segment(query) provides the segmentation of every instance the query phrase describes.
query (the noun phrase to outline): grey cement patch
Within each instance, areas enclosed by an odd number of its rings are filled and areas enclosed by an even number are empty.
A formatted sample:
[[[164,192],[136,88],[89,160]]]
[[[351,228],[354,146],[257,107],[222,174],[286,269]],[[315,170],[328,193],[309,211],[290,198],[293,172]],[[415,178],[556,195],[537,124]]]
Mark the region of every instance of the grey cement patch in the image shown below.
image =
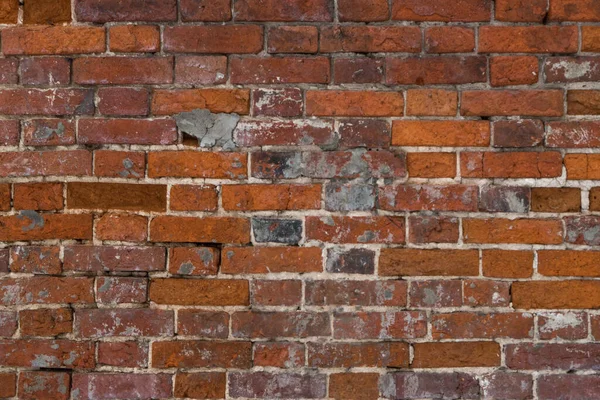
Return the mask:
[[[233,132],[240,119],[239,115],[234,113],[230,114],[224,113],[214,114],[205,109],[197,109],[192,111],[180,113],[174,116],[177,126],[180,131],[197,138],[200,146],[206,148],[220,147],[225,150],[231,150],[237,147],[233,139]]]

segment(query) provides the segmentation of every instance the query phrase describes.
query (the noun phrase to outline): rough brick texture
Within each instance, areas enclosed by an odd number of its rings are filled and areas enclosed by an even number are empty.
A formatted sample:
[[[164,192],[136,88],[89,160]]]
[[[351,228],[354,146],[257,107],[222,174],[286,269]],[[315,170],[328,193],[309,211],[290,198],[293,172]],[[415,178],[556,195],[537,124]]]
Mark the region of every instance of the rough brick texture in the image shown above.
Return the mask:
[[[252,399],[390,400],[395,399],[600,399],[600,0],[0,0],[0,398],[33,400]]]

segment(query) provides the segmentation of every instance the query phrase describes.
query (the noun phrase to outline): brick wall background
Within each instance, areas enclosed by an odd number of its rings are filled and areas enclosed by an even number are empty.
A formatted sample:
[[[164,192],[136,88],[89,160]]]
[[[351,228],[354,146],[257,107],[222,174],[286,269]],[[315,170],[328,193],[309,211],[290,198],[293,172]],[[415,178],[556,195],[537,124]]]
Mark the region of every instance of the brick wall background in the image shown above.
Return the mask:
[[[600,0],[20,0],[0,0],[0,398],[37,399],[263,398],[368,399],[600,399],[600,337],[600,119]]]

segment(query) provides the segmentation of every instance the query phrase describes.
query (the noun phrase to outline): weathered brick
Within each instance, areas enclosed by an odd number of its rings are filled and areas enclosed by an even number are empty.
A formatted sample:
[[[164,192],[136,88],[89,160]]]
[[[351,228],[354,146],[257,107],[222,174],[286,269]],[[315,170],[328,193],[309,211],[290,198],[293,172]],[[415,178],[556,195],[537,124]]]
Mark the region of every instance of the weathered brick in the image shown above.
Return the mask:
[[[227,74],[227,58],[223,56],[178,56],[175,60],[175,83],[188,84],[212,84],[225,83]]]
[[[236,20],[245,21],[288,21],[292,22],[299,21],[308,21],[323,22],[332,20],[333,9],[333,5],[329,2],[325,0],[292,0],[282,3],[276,0],[259,1],[255,0],[235,0],[235,14]]]
[[[426,314],[424,312],[412,311],[391,311],[387,312],[341,312],[334,314],[334,319],[333,323],[334,335],[335,339],[400,339],[417,338],[425,336],[427,332]]]
[[[494,342],[480,341],[482,342],[446,342],[414,343],[414,358],[411,364],[412,368],[475,367],[492,367],[500,365],[500,346]]]
[[[475,377],[465,373],[457,372],[394,372],[381,376],[379,387],[384,398],[389,399],[394,399],[398,398],[407,399],[436,398],[478,398],[480,393],[479,382]]]
[[[107,271],[115,272],[152,271],[165,271],[165,248],[155,247],[134,247],[130,246],[122,247],[73,245],[64,247],[64,267],[65,271],[95,272],[95,273]]]
[[[419,216],[409,217],[409,237],[408,241],[411,243],[457,243],[459,236],[459,223],[457,218],[453,217]]]
[[[189,335],[213,338],[227,338],[229,333],[229,326],[230,316],[226,312],[218,311],[187,310],[182,309],[178,311],[177,320],[177,329],[178,335]]]
[[[497,90],[493,91],[485,90],[478,90],[476,91],[463,91],[461,97],[461,114],[468,116],[538,116],[555,117],[563,115],[563,90]]]
[[[214,280],[194,280],[170,278],[158,278],[150,281],[149,299],[158,304],[183,305],[204,305],[208,306],[249,305],[249,288],[248,281],[242,280],[230,280],[224,279]]]
[[[332,342],[328,343],[308,343],[308,365],[312,367],[329,368],[375,367],[407,368],[409,362],[408,347],[407,343],[395,342],[365,343],[339,343]]]
[[[19,120],[0,120],[0,145],[3,146],[18,145],[19,141]]]
[[[52,340],[40,339],[8,339],[4,340],[0,340],[0,363],[6,367],[41,368],[56,369],[60,368],[69,369],[90,369],[95,367],[95,360],[94,356],[95,348],[95,344],[91,342],[86,342],[74,341],[63,339]]]
[[[485,57],[479,56],[428,56],[424,57],[392,58],[386,58],[386,83],[396,85],[453,85],[484,82],[487,80],[486,75],[487,61]]]
[[[543,152],[463,152],[460,157],[461,173],[463,177],[476,178],[540,178],[559,177],[562,173],[562,157],[560,153],[555,151],[547,151]]]
[[[143,336],[174,336],[174,316],[173,311],[169,310],[143,309],[81,309],[75,311],[75,328],[78,336],[86,338],[95,337],[101,337],[124,336],[132,337]]]
[[[446,186],[436,185],[401,185],[397,186],[387,186],[381,187],[379,192],[380,208],[384,210],[397,211],[419,211],[423,210],[436,211],[475,211],[477,208],[478,192],[477,187],[465,185],[450,185]]]
[[[106,240],[136,242],[142,242],[147,239],[148,221],[148,217],[131,214],[106,213],[96,220],[95,227],[95,234],[97,239]]]
[[[289,342],[259,342],[254,344],[254,365],[259,366],[267,366],[282,368],[302,367],[305,363],[305,347],[303,343]]]
[[[96,281],[96,296],[97,302],[109,304],[134,303],[145,303],[147,300],[147,291],[148,283],[146,278],[126,277],[99,277]]]
[[[20,82],[24,85],[39,85],[58,86],[70,83],[70,73],[71,63],[69,59],[61,57],[30,57],[26,58],[22,58],[20,62]]]
[[[38,240],[59,239],[65,240],[72,239],[79,239],[88,240],[92,239],[92,215],[88,214],[40,214],[31,210],[22,210],[19,215],[4,216],[0,217],[0,241]]]
[[[323,116],[348,116],[367,117],[390,116],[399,116],[403,115],[404,100],[402,94],[397,92],[373,91],[375,92],[357,91],[314,91],[310,90],[306,92],[306,111],[307,115]]]
[[[18,72],[18,66],[19,64],[17,60],[12,58],[4,58],[0,60],[0,68],[2,68],[2,72],[0,74],[0,84],[17,84],[19,79]]]
[[[596,81],[600,76],[600,72],[599,68],[600,58],[592,56],[582,56],[580,57],[548,57],[544,64],[544,69],[545,81],[548,83],[573,82],[585,82]]]
[[[268,29],[268,37],[267,48],[269,53],[316,53],[318,50],[318,31],[317,27],[311,26],[276,26]]]
[[[145,176],[145,154],[142,152],[136,152],[105,150],[96,150],[94,156],[94,172],[96,176],[107,177],[114,177],[134,179],[139,179]]]
[[[392,19],[397,20],[428,21],[463,22],[482,22],[489,21],[491,16],[491,2],[488,0],[467,0],[465,1],[455,0],[444,2],[440,2],[433,0],[392,0]]]
[[[197,26],[188,25],[184,26],[169,26],[164,29],[163,44],[163,50],[167,52],[178,53],[202,53],[211,54],[215,53],[219,54],[228,53],[259,53],[263,47],[263,27],[256,25],[223,25]]]
[[[369,183],[359,183],[339,181],[331,181],[325,188],[325,209],[331,211],[369,211],[375,209],[376,195],[376,187]]]
[[[38,210],[42,211],[57,210],[63,209],[63,183],[18,183],[14,184],[13,203],[13,207],[18,210]]]
[[[534,319],[532,314],[526,313],[487,313],[483,315],[467,312],[455,312],[457,313],[435,314],[432,319],[432,337],[437,340],[442,339],[465,339],[478,338],[483,339],[500,338],[504,337],[517,339],[532,338],[534,333]]]
[[[102,23],[120,21],[174,21],[177,17],[177,13],[176,0],[145,1],[141,0],[77,0],[75,3],[75,12],[78,21]]]
[[[475,307],[508,307],[510,304],[510,283],[508,282],[492,280],[465,280],[463,283],[463,303],[468,306]]]
[[[261,312],[243,311],[232,314],[232,336],[238,338],[265,338],[296,337],[301,338],[323,336],[330,336],[331,332],[329,315],[325,313],[297,312]]]
[[[424,308],[460,307],[462,304],[462,282],[458,280],[429,280],[427,281],[421,281],[411,282],[409,293],[409,300],[411,307]]]
[[[347,52],[367,53],[368,52],[392,52],[415,53],[419,52],[421,48],[421,36],[420,31],[417,27],[397,26],[353,26],[341,25],[330,27],[322,27],[320,31],[320,51],[324,53]]]
[[[150,235],[152,241],[173,242],[219,243],[237,243],[242,244],[250,242],[250,221],[244,218],[228,217],[188,217],[166,216],[167,215],[154,217],[150,224]]]
[[[17,330],[18,323],[17,316],[17,312],[7,311],[0,311],[0,337],[12,337]],[[23,329],[21,326],[21,333]],[[22,311],[26,312],[27,310]]]
[[[544,139],[544,124],[541,120],[531,119],[521,119],[517,120],[499,120],[493,122],[493,147],[532,147],[540,145]]]
[[[578,244],[582,244],[596,246],[600,244],[600,233],[597,228],[598,222],[598,216],[574,216],[565,218],[566,232],[565,240],[567,243]]]
[[[77,400],[92,399],[129,398],[133,399],[140,398],[167,398],[171,396],[172,392],[172,377],[170,374],[110,373],[75,373],[72,377],[72,399]]]
[[[64,119],[35,119],[23,121],[22,127],[24,143],[31,146],[43,146],[70,145],[75,144],[76,139],[75,130],[75,121]]]
[[[65,400],[69,399],[70,395],[71,378],[69,372],[35,371],[24,371],[19,374],[18,387],[19,397],[23,399],[46,399]]]
[[[22,278],[7,278],[1,281],[0,292],[3,296],[2,300],[2,304],[7,305],[40,304],[63,303],[76,304],[93,303],[93,279],[77,277],[26,277]]]
[[[228,384],[229,386],[229,394],[234,397],[265,398],[287,398],[301,396],[302,398],[317,399],[325,396],[327,389],[327,376],[323,374],[313,373],[300,374],[291,372],[278,374],[269,372],[257,371],[259,372],[233,372],[229,374]]]
[[[568,340],[585,339],[588,335],[588,330],[587,326],[588,316],[586,313],[565,311],[566,312],[548,312],[538,315],[538,328],[540,340],[548,340],[559,338]],[[592,320],[592,327],[595,325]]]
[[[383,248],[381,252],[379,262],[379,274],[385,276],[405,275],[412,276],[475,276],[479,274],[479,256],[478,251],[472,250],[405,249],[387,249]]]
[[[92,90],[84,89],[31,89],[17,88],[15,89],[4,89],[0,90],[0,113],[10,115],[91,115],[94,111],[94,95]]]
[[[533,379],[531,375],[521,373],[499,372],[495,372],[482,376],[481,381],[481,388],[483,397],[496,398],[507,398],[523,400],[533,398]]]
[[[256,243],[274,243],[297,244],[302,240],[302,221],[293,219],[254,218],[252,220],[252,228]]]
[[[221,270],[222,273],[231,274],[241,274],[256,273],[263,274],[267,273],[284,272],[299,273],[318,272],[322,272],[322,252],[320,248],[316,247],[264,247],[226,247],[222,249]]]
[[[374,273],[374,267],[375,253],[373,250],[358,248],[354,249],[332,248],[327,251],[326,271],[332,273],[361,274],[370,274]]]
[[[351,83],[382,83],[383,81],[385,71],[383,59],[366,57],[340,58],[336,57],[333,61],[334,80],[336,84]]]
[[[78,122],[78,139],[80,143],[89,144],[152,144],[161,145],[174,144],[177,139],[177,129],[174,121],[170,119],[156,119],[148,120],[126,119],[113,119],[109,120],[99,119],[80,119]]]
[[[600,145],[600,125],[594,121],[578,121],[574,122],[549,122],[545,142],[547,147],[576,148],[585,148],[596,147]]]
[[[490,126],[488,121],[443,121],[413,120],[394,120],[392,128],[392,145],[397,146],[432,146],[451,147],[474,146],[478,147],[483,146],[488,146],[490,142]]]
[[[570,308],[575,309],[596,308],[600,306],[600,296],[598,296],[600,286],[597,281],[568,280],[566,281],[545,281],[513,282],[511,291],[513,306],[517,309],[521,308],[526,309],[536,308],[543,309],[561,309]]]
[[[204,372],[202,373],[178,373],[175,377],[175,384],[174,395],[177,397],[196,398],[200,399],[221,398],[225,397],[226,385],[226,374],[221,372]]]
[[[119,88],[107,87],[98,89],[98,110],[102,115],[119,116],[144,116],[148,114],[149,104],[149,93],[147,89],[141,88]],[[100,128],[97,124],[94,128]]]
[[[541,375],[538,379],[538,394],[540,399],[549,400],[557,400],[566,393],[575,398],[593,398],[600,390],[600,380],[597,375],[587,375],[565,374],[563,375],[553,374]]]
[[[475,48],[475,34],[473,29],[471,28],[455,26],[436,26],[434,27],[430,27],[425,30],[425,40],[424,44],[426,53],[463,53],[472,52]]]
[[[331,305],[364,306],[391,306],[404,307],[407,303],[407,282],[395,280],[377,281],[356,281],[346,280],[342,281],[328,280],[322,280],[320,281],[307,281],[305,288],[305,300],[308,305],[326,306]]]
[[[586,343],[581,344],[559,343],[545,343],[541,344],[525,343],[519,344],[510,344],[505,347],[506,357],[506,364],[509,368],[514,369],[532,370],[539,369],[567,369],[571,370],[597,368],[597,363],[596,358],[600,351],[598,344]]]
[[[404,218],[388,216],[382,217],[338,217],[334,216],[328,217],[324,217],[306,216],[306,234],[307,240],[317,240],[330,243],[404,243],[405,239],[405,227]]]
[[[285,88],[281,89],[261,88],[253,90],[253,115],[257,116],[261,115],[266,116],[294,117],[302,115],[303,103],[303,93],[301,89],[297,88]]]
[[[251,283],[252,301],[252,305],[263,306],[299,306],[302,300],[302,282],[298,280],[256,280]]]
[[[190,275],[213,275],[217,274],[220,256],[218,249],[209,247],[175,247],[169,249],[169,264],[168,269],[171,274]]]
[[[335,145],[337,138],[333,122],[329,120],[298,119],[283,121],[267,121],[259,119],[248,119],[240,121],[234,131],[235,142],[241,146],[281,146],[314,145],[326,147]]]
[[[65,150],[65,151],[11,152],[2,152],[0,155],[0,176],[67,176],[69,175],[80,176],[91,175],[92,153],[85,150]]]
[[[10,271],[18,273],[27,273],[40,274],[57,275],[62,272],[62,264],[60,258],[60,248],[53,246],[16,246],[10,248],[11,256],[11,260]]]
[[[126,367],[134,368],[137,367],[147,367],[148,351],[148,345],[136,342],[128,341],[126,342],[102,342],[98,343],[98,364],[107,366]]]
[[[482,267],[483,275],[487,277],[502,278],[527,278],[532,277],[534,256],[533,252],[527,251],[498,250],[493,249],[482,251]]]
[[[74,26],[32,26],[28,27],[15,27],[2,30],[2,50],[5,55],[47,55],[101,53],[106,50],[106,34],[103,27]]]
[[[481,188],[479,208],[480,211],[491,212],[502,212],[525,213],[529,212],[530,199],[531,195],[530,188],[526,187],[502,186],[483,186]]]
[[[123,52],[127,53],[134,52],[155,52],[159,51],[160,45],[160,32],[158,26],[148,25],[118,25],[109,27],[110,45],[110,50],[114,52]]]

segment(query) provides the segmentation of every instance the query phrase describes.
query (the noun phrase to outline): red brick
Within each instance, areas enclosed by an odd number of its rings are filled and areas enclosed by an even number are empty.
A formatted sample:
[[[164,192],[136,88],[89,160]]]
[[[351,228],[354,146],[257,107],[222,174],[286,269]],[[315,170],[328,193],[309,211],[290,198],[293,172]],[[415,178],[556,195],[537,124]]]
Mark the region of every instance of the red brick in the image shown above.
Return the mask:
[[[339,343],[331,342],[329,343],[309,343],[308,348],[308,363],[309,367],[326,368],[378,367],[381,368],[407,368],[409,361],[409,352],[407,343],[393,342],[367,343]]]
[[[188,151],[179,151],[175,152],[165,151],[157,151],[148,154],[148,176],[152,178],[171,177],[188,177],[193,178],[240,179],[246,177],[247,165],[247,155],[244,153],[219,153]]]
[[[221,187],[222,199],[222,205],[225,210],[251,211],[272,210],[288,210],[319,209],[321,205],[321,185],[297,185],[291,184],[275,185],[241,184],[239,185],[225,185]]]
[[[592,0],[551,0],[548,17],[549,21],[585,21],[596,22],[600,21],[600,10],[598,10],[594,1]]]
[[[328,313],[294,312],[264,312],[242,311],[236,312],[232,315],[232,336],[238,338],[272,338],[289,337],[302,338],[322,336],[331,336],[330,319]]]
[[[306,94],[306,111],[307,115],[325,116],[363,116],[367,117],[388,116],[399,116],[403,115],[403,111],[404,103],[402,94],[397,92],[389,92],[377,91],[373,92],[349,91],[308,91]]]
[[[181,0],[179,6],[182,20],[187,22],[192,21],[227,21],[231,19],[231,0]]]
[[[573,53],[577,52],[578,42],[578,29],[574,26],[482,26],[479,31],[479,52],[486,53]]]
[[[236,113],[244,115],[249,113],[249,107],[250,91],[245,89],[192,89],[166,90],[154,90],[151,106],[151,113],[158,115],[170,115],[188,111],[200,108],[205,108],[214,113],[224,112],[227,113]]]
[[[470,28],[460,27],[454,27],[440,26],[438,27],[430,27],[425,30],[425,49],[427,53],[462,53],[473,52],[475,48],[475,37],[474,30]]]
[[[487,313],[484,315],[468,312],[455,312],[457,313],[435,314],[432,318],[432,337],[437,340],[442,339],[465,339],[478,338],[482,339],[501,338],[512,338],[517,339],[532,338],[533,334],[534,322],[533,315],[528,313]]]
[[[321,249],[317,247],[225,247],[222,252],[221,267],[221,273],[230,274],[243,274],[256,273],[260,274],[286,272],[295,273],[321,272],[323,267],[321,253]]]
[[[379,388],[378,384],[379,380],[379,374],[375,373],[335,373],[330,375],[329,386],[329,394],[333,399],[340,400],[365,400],[379,397]]]
[[[600,155],[592,154],[583,154],[571,153],[565,155],[564,162],[567,172],[567,179],[572,180],[600,179]]]
[[[134,368],[137,367],[147,367],[148,351],[148,346],[142,343],[127,341],[129,342],[98,342],[98,364],[107,366],[126,367]]]
[[[404,218],[395,217],[320,217],[306,216],[306,236],[307,240],[317,240],[330,243],[404,243],[405,239],[405,227]]]
[[[15,24],[18,22],[19,4],[19,0],[4,0],[0,6],[0,23],[5,24]],[[7,380],[9,380],[7,375]],[[6,397],[11,397],[10,395]],[[10,393],[10,390],[7,391]]]
[[[259,342],[254,344],[254,363],[256,366],[285,368],[302,367],[305,363],[305,351],[304,344],[292,342]]]
[[[333,8],[332,4],[326,0],[291,0],[283,2],[276,0],[256,1],[258,0],[236,0],[235,5],[235,14],[236,20],[243,21],[288,21],[292,22],[299,21],[308,21],[323,22],[332,20]]]
[[[427,332],[426,313],[415,311],[400,311],[394,312],[390,311],[385,313],[379,312],[342,312],[334,314],[334,319],[333,323],[334,331],[334,337],[337,339],[398,339],[417,338],[425,336]]]
[[[386,83],[394,85],[452,85],[485,82],[487,78],[486,70],[487,66],[487,61],[485,57],[481,56],[427,56],[425,57],[391,58],[386,58]]]
[[[177,141],[177,129],[174,120],[170,119],[137,120],[133,119],[81,119],[78,123],[78,139],[80,143],[89,144],[162,144],[162,145],[173,144]]]
[[[540,340],[549,340],[559,338],[567,340],[585,339],[588,335],[588,316],[586,313],[565,311],[566,312],[549,312],[538,315],[538,328]],[[594,319],[592,319],[592,329],[594,329]]]
[[[562,375],[554,374],[540,376],[537,381],[539,398],[547,400],[557,400],[565,393],[574,398],[593,398],[600,390],[600,380],[597,375],[586,375],[566,374]]]
[[[132,57],[90,57],[88,58],[78,58],[73,61],[73,82],[80,84],[162,84],[172,83],[173,79],[173,57],[150,58]]]
[[[412,368],[430,368],[483,367],[494,367],[500,365],[500,346],[494,342],[469,342],[419,343],[414,343],[414,358],[411,364]]]
[[[71,145],[75,144],[76,140],[75,127],[75,121],[64,119],[34,119],[23,121],[22,125],[23,129],[23,138],[24,144],[32,146],[44,146]]]
[[[71,333],[73,322],[72,310],[68,308],[53,308],[51,309],[21,310],[19,314],[19,320],[20,332],[22,336],[54,336]]]
[[[17,321],[17,313],[10,311],[0,311],[0,337],[12,337],[16,333],[18,324]],[[24,312],[28,310],[24,310]],[[22,333],[22,326],[21,331]],[[0,380],[1,383],[1,377]]]
[[[174,336],[174,318],[173,311],[150,309],[80,309],[75,312],[75,328],[78,336],[87,338],[94,337],[101,337],[124,336],[132,337],[143,336]]]
[[[422,210],[437,211],[475,211],[477,207],[478,191],[476,186],[458,185],[441,186],[431,185],[402,185],[398,186],[385,186],[380,189],[380,208],[384,210],[397,211],[418,211]]]
[[[60,339],[56,340],[34,339],[7,339],[5,340],[0,340],[0,363],[6,367],[43,368],[53,369],[57,368],[80,369],[87,369],[94,368],[95,364],[94,356],[95,348],[95,344],[91,342],[78,342]]]
[[[261,115],[268,116],[293,117],[302,115],[303,106],[303,93],[301,89],[297,88],[269,89],[271,88],[261,88],[253,90],[253,115],[257,116]]]
[[[419,281],[411,282],[409,294],[409,300],[411,307],[424,308],[460,307],[462,304],[462,282],[457,280],[429,280],[427,281]]]
[[[384,21],[389,19],[389,6],[387,0],[371,0],[367,2],[360,0],[340,0],[338,3],[338,14],[340,22],[341,21],[372,22],[373,21]]]
[[[75,6],[75,13],[78,21],[83,22],[92,22],[101,23],[121,21],[175,21],[177,18],[177,11],[176,0],[147,1],[139,0],[77,0]]]
[[[176,341],[156,341],[152,343],[152,368],[225,368],[250,368],[252,365],[252,346],[251,342],[239,341],[221,342],[211,341],[187,341],[180,340]]]
[[[96,298],[98,303],[120,304],[123,303],[145,303],[147,299],[147,278],[125,277],[99,277],[96,281]]]
[[[145,177],[145,154],[142,152],[136,152],[105,150],[96,150],[94,157],[94,172],[96,176],[105,177],[111,177],[137,179]]]
[[[534,254],[529,251],[521,251],[501,250],[492,249],[483,251],[482,260],[483,275],[487,277],[502,278],[528,278],[532,276],[533,268]]]
[[[263,27],[256,25],[224,25],[222,26],[212,25],[210,26],[169,26],[164,29],[163,50],[167,52],[182,53],[214,53],[221,54],[234,53],[238,54],[243,53],[259,53],[263,48]]]
[[[19,79],[18,72],[18,67],[19,63],[16,59],[8,58],[0,59],[0,68],[3,70],[0,73],[0,84],[17,84]]]
[[[498,56],[490,58],[490,80],[492,86],[528,85],[537,84],[539,75],[538,66],[538,61],[537,57],[531,56]]]
[[[215,187],[211,185],[196,186],[194,185],[175,185],[171,187],[170,196],[170,209],[178,211],[214,211],[217,209],[218,195]]]
[[[491,2],[488,0],[454,0],[442,2],[434,0],[392,0],[392,19],[397,20],[430,21],[461,22],[485,22],[490,20],[491,14]]]
[[[125,398],[135,399],[136,398],[166,398],[171,397],[172,391],[172,376],[168,374],[112,373],[75,373],[72,377],[72,400],[96,399]]]
[[[110,45],[110,50],[114,52],[155,52],[159,51],[160,45],[160,32],[158,26],[146,25],[119,25],[109,27]]]
[[[74,239],[92,240],[92,215],[88,214],[40,214],[31,210],[24,210],[18,215],[4,216],[0,217],[0,241],[7,241],[40,240],[59,239],[65,240]]]
[[[106,49],[106,34],[103,27],[74,26],[31,26],[27,27],[14,27],[2,30],[2,50],[5,55],[46,55],[69,54],[103,53]]]
[[[232,397],[257,398],[288,398],[292,397],[305,398],[323,398],[326,396],[327,384],[326,375],[315,373],[304,373],[306,374],[288,372],[276,374],[276,373],[258,371],[256,372],[236,372],[230,373],[228,378],[229,386],[229,393]]]
[[[248,281],[242,280],[213,279],[209,280],[194,280],[170,278],[163,279],[155,279],[151,281],[149,295],[150,300],[158,304],[185,305],[229,306],[238,305],[249,305],[249,290]]]
[[[305,297],[306,304],[320,306],[335,305],[346,306],[389,306],[404,307],[407,303],[407,286],[406,282],[394,280],[380,281],[348,281],[323,280],[319,281],[310,281],[306,282]]]
[[[148,115],[149,105],[149,93],[147,89],[133,88],[100,88],[98,91],[98,110],[101,114],[109,116],[144,116]]]
[[[238,145],[250,147],[255,146],[283,146],[306,145],[331,146],[335,144],[337,137],[334,127],[333,121],[326,120],[301,119],[277,121],[267,121],[260,119],[247,119],[239,122],[234,132],[235,141]]]
[[[43,85],[56,86],[65,85],[70,83],[70,75],[71,63],[69,59],[60,57],[30,57],[21,59],[20,64],[20,68],[21,84],[26,85]]]
[[[231,58],[230,64],[231,76],[231,82],[235,84],[267,84],[300,83],[328,83],[330,78],[330,63],[328,58],[324,57],[257,57],[251,58],[247,57],[241,58]]]
[[[142,247],[124,246],[120,247],[112,246],[99,246],[71,245],[64,247],[64,267],[65,271],[72,271],[96,273],[104,272],[165,271],[165,248],[155,247]]]
[[[31,89],[18,88],[14,89],[4,89],[0,90],[0,113],[10,115],[89,115],[94,113],[94,96],[92,90],[82,89]]]
[[[251,285],[252,300],[251,303],[258,306],[300,306],[302,298],[302,282],[298,280],[254,280]]]
[[[495,9],[495,17],[497,21],[520,22],[528,22],[543,23],[545,17],[548,10],[548,2],[545,0],[496,0]]]
[[[18,145],[19,141],[19,131],[20,129],[18,120],[0,120],[0,146],[14,146]]]
[[[408,173],[410,177],[431,178],[454,178],[456,175],[456,153],[426,152],[422,152],[414,153],[412,152],[407,154],[407,163]]]
[[[107,213],[96,220],[95,231],[97,239],[102,240],[120,241],[139,242],[144,242],[147,238],[147,234],[148,218],[144,216],[129,214]]]
[[[352,26],[340,25],[342,26],[322,27],[320,33],[320,49],[321,53],[352,52],[360,53],[391,52],[416,53],[420,51],[421,47],[421,35],[419,29],[415,27],[397,26]]]
[[[318,31],[317,27],[311,26],[276,26],[268,29],[268,37],[267,48],[269,53],[316,53],[318,50]]]
[[[16,381],[17,377],[16,373],[0,373],[0,396],[5,397],[14,397],[16,394]],[[1,13],[0,16],[1,18]]]
[[[422,90],[407,90],[407,102],[406,111],[407,115],[426,116],[452,116],[456,115],[457,109],[457,92],[445,90],[433,90],[426,89]]]
[[[502,90],[490,91],[482,90],[480,91],[466,91],[462,92],[461,103],[461,114],[468,116],[548,116],[563,116],[563,90]]]
[[[19,396],[21,399],[36,400],[67,400],[70,396],[70,375],[68,372],[36,371],[22,371],[19,376],[18,385]]]
[[[57,210],[63,209],[63,183],[14,183],[13,206],[16,210],[38,210],[42,211]]]
[[[226,389],[226,374],[223,372],[204,372],[202,373],[177,373],[175,380],[175,387],[174,391],[175,397],[183,398],[182,397],[199,399],[224,398]]]
[[[545,152],[465,152],[461,153],[461,173],[463,177],[474,178],[542,178],[559,177],[562,173],[562,157],[559,152],[551,151]]]
[[[163,216],[159,216],[152,219],[150,226],[151,238],[152,241],[174,242],[237,243],[243,244],[250,242],[250,223],[248,219],[231,217],[205,217],[201,218],[191,217]]]
[[[563,240],[563,230],[561,221],[554,219],[542,219],[524,218],[511,220],[502,218],[484,219],[467,218],[463,220],[463,232],[465,243],[511,243],[534,244],[560,244]]]
[[[191,310],[182,309],[178,311],[177,328],[178,335],[190,335],[211,338],[221,338],[226,339],[229,334],[229,324],[230,318],[228,313],[220,311],[213,311]]]
[[[473,307],[508,307],[510,304],[510,283],[501,281],[491,280],[467,280],[463,282],[463,304]]]
[[[394,120],[392,128],[392,145],[399,146],[441,146],[445,147],[480,146],[488,146],[490,142],[490,126],[488,121],[439,121],[417,120]]]
[[[409,217],[409,243],[457,243],[459,236],[459,226],[458,219],[454,217],[419,216]]]
[[[217,273],[219,264],[219,250],[215,248],[205,247],[174,247],[169,250],[169,265],[168,269],[171,274],[191,275],[214,275]]]
[[[544,64],[544,70],[545,80],[547,83],[564,82],[589,82],[598,80],[600,76],[599,63],[600,59],[595,56],[581,56],[579,57],[548,57]]]
[[[360,57],[353,58],[334,58],[334,79],[336,84],[351,83],[383,83],[384,74],[385,72],[384,63],[384,59],[380,58]]]
[[[397,275],[416,276],[475,276],[479,274],[479,255],[477,250],[449,250],[427,249],[382,249],[379,262],[379,274],[383,276],[393,276]]]
[[[390,125],[386,120],[366,119],[342,119],[339,122],[338,134],[339,132],[339,146],[342,148],[346,147],[351,148],[355,147],[386,148],[390,146]]]
[[[600,346],[595,343],[579,343],[575,344],[565,343],[522,343],[518,344],[510,344],[505,347],[506,357],[506,365],[512,369],[534,370],[541,369],[556,369],[573,370],[594,368],[596,358],[600,353]]]
[[[60,259],[60,248],[55,246],[16,246],[10,248],[11,254],[11,260],[10,271],[17,273],[27,273],[40,274],[57,275],[62,272],[62,263]]]
[[[212,84],[225,83],[227,75],[227,58],[223,56],[178,56],[175,60],[175,83],[188,84]]]
[[[530,308],[543,309],[583,309],[600,307],[600,296],[598,295],[600,287],[597,281],[581,280],[568,280],[564,281],[546,281],[514,282],[511,289],[513,306],[515,308],[532,309]]]
[[[540,145],[544,139],[544,125],[543,121],[535,119],[521,119],[517,120],[499,120],[493,122],[493,147],[532,147]]]

